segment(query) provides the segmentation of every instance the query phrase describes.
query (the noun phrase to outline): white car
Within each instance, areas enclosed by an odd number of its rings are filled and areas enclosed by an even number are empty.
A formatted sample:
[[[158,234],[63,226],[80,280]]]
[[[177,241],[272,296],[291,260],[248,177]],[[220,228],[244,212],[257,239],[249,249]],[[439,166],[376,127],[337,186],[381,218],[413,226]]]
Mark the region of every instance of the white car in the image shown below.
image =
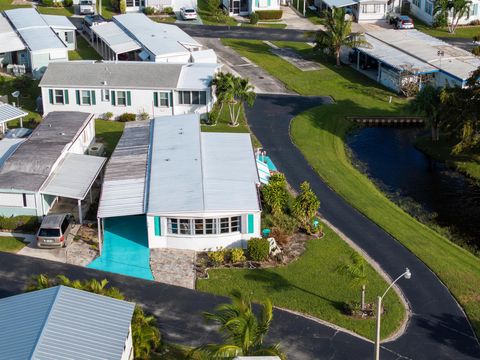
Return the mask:
[[[91,0],[81,0],[80,3],[79,10],[80,8],[80,14],[83,15],[91,15],[95,13],[95,2]]]
[[[196,10],[192,7],[182,7],[180,10],[180,14],[183,19],[186,20],[195,20],[197,19],[197,15]]]

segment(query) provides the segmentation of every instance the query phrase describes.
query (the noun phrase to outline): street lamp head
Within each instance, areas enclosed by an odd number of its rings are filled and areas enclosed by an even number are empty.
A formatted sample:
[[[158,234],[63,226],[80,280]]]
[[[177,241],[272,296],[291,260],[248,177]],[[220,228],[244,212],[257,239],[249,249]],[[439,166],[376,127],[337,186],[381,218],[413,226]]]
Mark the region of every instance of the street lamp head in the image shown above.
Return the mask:
[[[407,267],[406,270],[404,274],[405,279],[410,279],[412,275],[409,269]]]

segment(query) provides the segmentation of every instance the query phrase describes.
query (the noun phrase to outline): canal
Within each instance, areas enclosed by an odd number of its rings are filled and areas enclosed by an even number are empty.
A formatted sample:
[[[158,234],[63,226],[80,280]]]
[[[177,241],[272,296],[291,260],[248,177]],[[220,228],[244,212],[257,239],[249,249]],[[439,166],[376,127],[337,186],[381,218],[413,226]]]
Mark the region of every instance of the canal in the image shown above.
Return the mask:
[[[406,128],[368,127],[357,130],[347,138],[347,144],[352,152],[353,161],[365,172],[396,202],[402,204],[407,211],[422,218],[426,218],[444,228],[448,228],[456,242],[464,242],[480,254],[480,188],[472,180],[449,168],[442,162],[436,161],[415,148],[414,144],[416,137],[425,134],[424,129],[412,128]]]

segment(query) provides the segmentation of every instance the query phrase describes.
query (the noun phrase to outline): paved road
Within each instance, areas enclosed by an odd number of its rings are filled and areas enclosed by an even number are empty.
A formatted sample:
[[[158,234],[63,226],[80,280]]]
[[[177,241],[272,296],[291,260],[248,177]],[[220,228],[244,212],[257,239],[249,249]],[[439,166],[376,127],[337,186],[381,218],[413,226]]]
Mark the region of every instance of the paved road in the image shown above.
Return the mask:
[[[474,47],[472,39],[466,38],[454,38],[444,37],[440,37],[440,39],[450,44],[461,48],[468,51],[471,51]]]
[[[301,182],[309,181],[322,203],[320,211],[322,215],[368,253],[393,279],[404,271],[405,267],[409,267],[413,274],[412,279],[400,281],[400,286],[411,306],[413,314],[404,335],[395,341],[384,344],[388,349],[412,359],[480,359],[480,346],[463,312],[449,292],[433,273],[419,260],[398,242],[352,207],[322,181],[306,161],[300,151],[293,145],[289,136],[289,125],[292,117],[310,107],[325,102],[325,98],[273,95],[259,95],[253,108],[247,108],[246,112],[251,129],[263,145],[279,170],[285,173],[290,184],[298,189]],[[322,149],[318,149],[318,156],[321,156]]]
[[[0,298],[23,292],[26,284],[33,274],[45,273],[54,276],[61,273],[72,279],[108,278],[111,284],[121,289],[128,299],[143,305],[147,311],[156,315],[162,333],[168,341],[193,346],[205,343],[220,341],[218,335],[211,326],[206,326],[200,314],[204,311],[210,311],[217,305],[226,301],[224,298],[183,288],[146,280],[118,275],[66,264],[0,252]],[[279,310],[275,310],[269,340],[281,343],[289,359],[300,360],[320,359],[355,360],[372,359],[373,344],[353,336],[333,329],[304,318]],[[391,360],[398,359],[397,355],[387,351],[382,351],[382,360]]]

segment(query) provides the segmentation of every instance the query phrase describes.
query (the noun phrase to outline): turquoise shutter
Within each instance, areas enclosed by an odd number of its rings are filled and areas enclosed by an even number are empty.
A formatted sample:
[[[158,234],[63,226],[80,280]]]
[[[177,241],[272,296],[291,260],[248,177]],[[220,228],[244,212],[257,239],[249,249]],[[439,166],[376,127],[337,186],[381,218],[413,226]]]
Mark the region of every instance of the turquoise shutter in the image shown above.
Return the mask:
[[[171,91],[169,94],[169,107],[172,107],[173,105],[173,94]]]
[[[115,106],[116,105],[115,92],[116,91],[111,91],[111,104]]]
[[[93,90],[91,92],[91,101],[92,105],[96,105],[96,92],[97,91]]]
[[[254,233],[254,215],[252,214],[248,214],[248,233],[250,234]]]
[[[259,5],[259,0],[256,0],[256,6],[258,9]]]
[[[156,216],[157,217],[154,217],[155,234],[155,236],[161,236],[161,230],[160,217]]]
[[[80,105],[80,91],[78,90],[76,90],[76,104],[79,105]]]
[[[154,92],[153,95],[154,93],[154,106],[157,107],[158,107],[158,92]]]
[[[271,4],[271,0],[268,0],[267,3],[267,4],[270,8]]]
[[[65,89],[64,92],[64,102],[65,104],[69,104],[69,98],[68,89]]]
[[[131,104],[131,92],[129,91],[127,91],[127,106],[130,106]]]
[[[50,104],[53,104],[53,90],[51,89],[48,90],[49,94],[49,100]]]

